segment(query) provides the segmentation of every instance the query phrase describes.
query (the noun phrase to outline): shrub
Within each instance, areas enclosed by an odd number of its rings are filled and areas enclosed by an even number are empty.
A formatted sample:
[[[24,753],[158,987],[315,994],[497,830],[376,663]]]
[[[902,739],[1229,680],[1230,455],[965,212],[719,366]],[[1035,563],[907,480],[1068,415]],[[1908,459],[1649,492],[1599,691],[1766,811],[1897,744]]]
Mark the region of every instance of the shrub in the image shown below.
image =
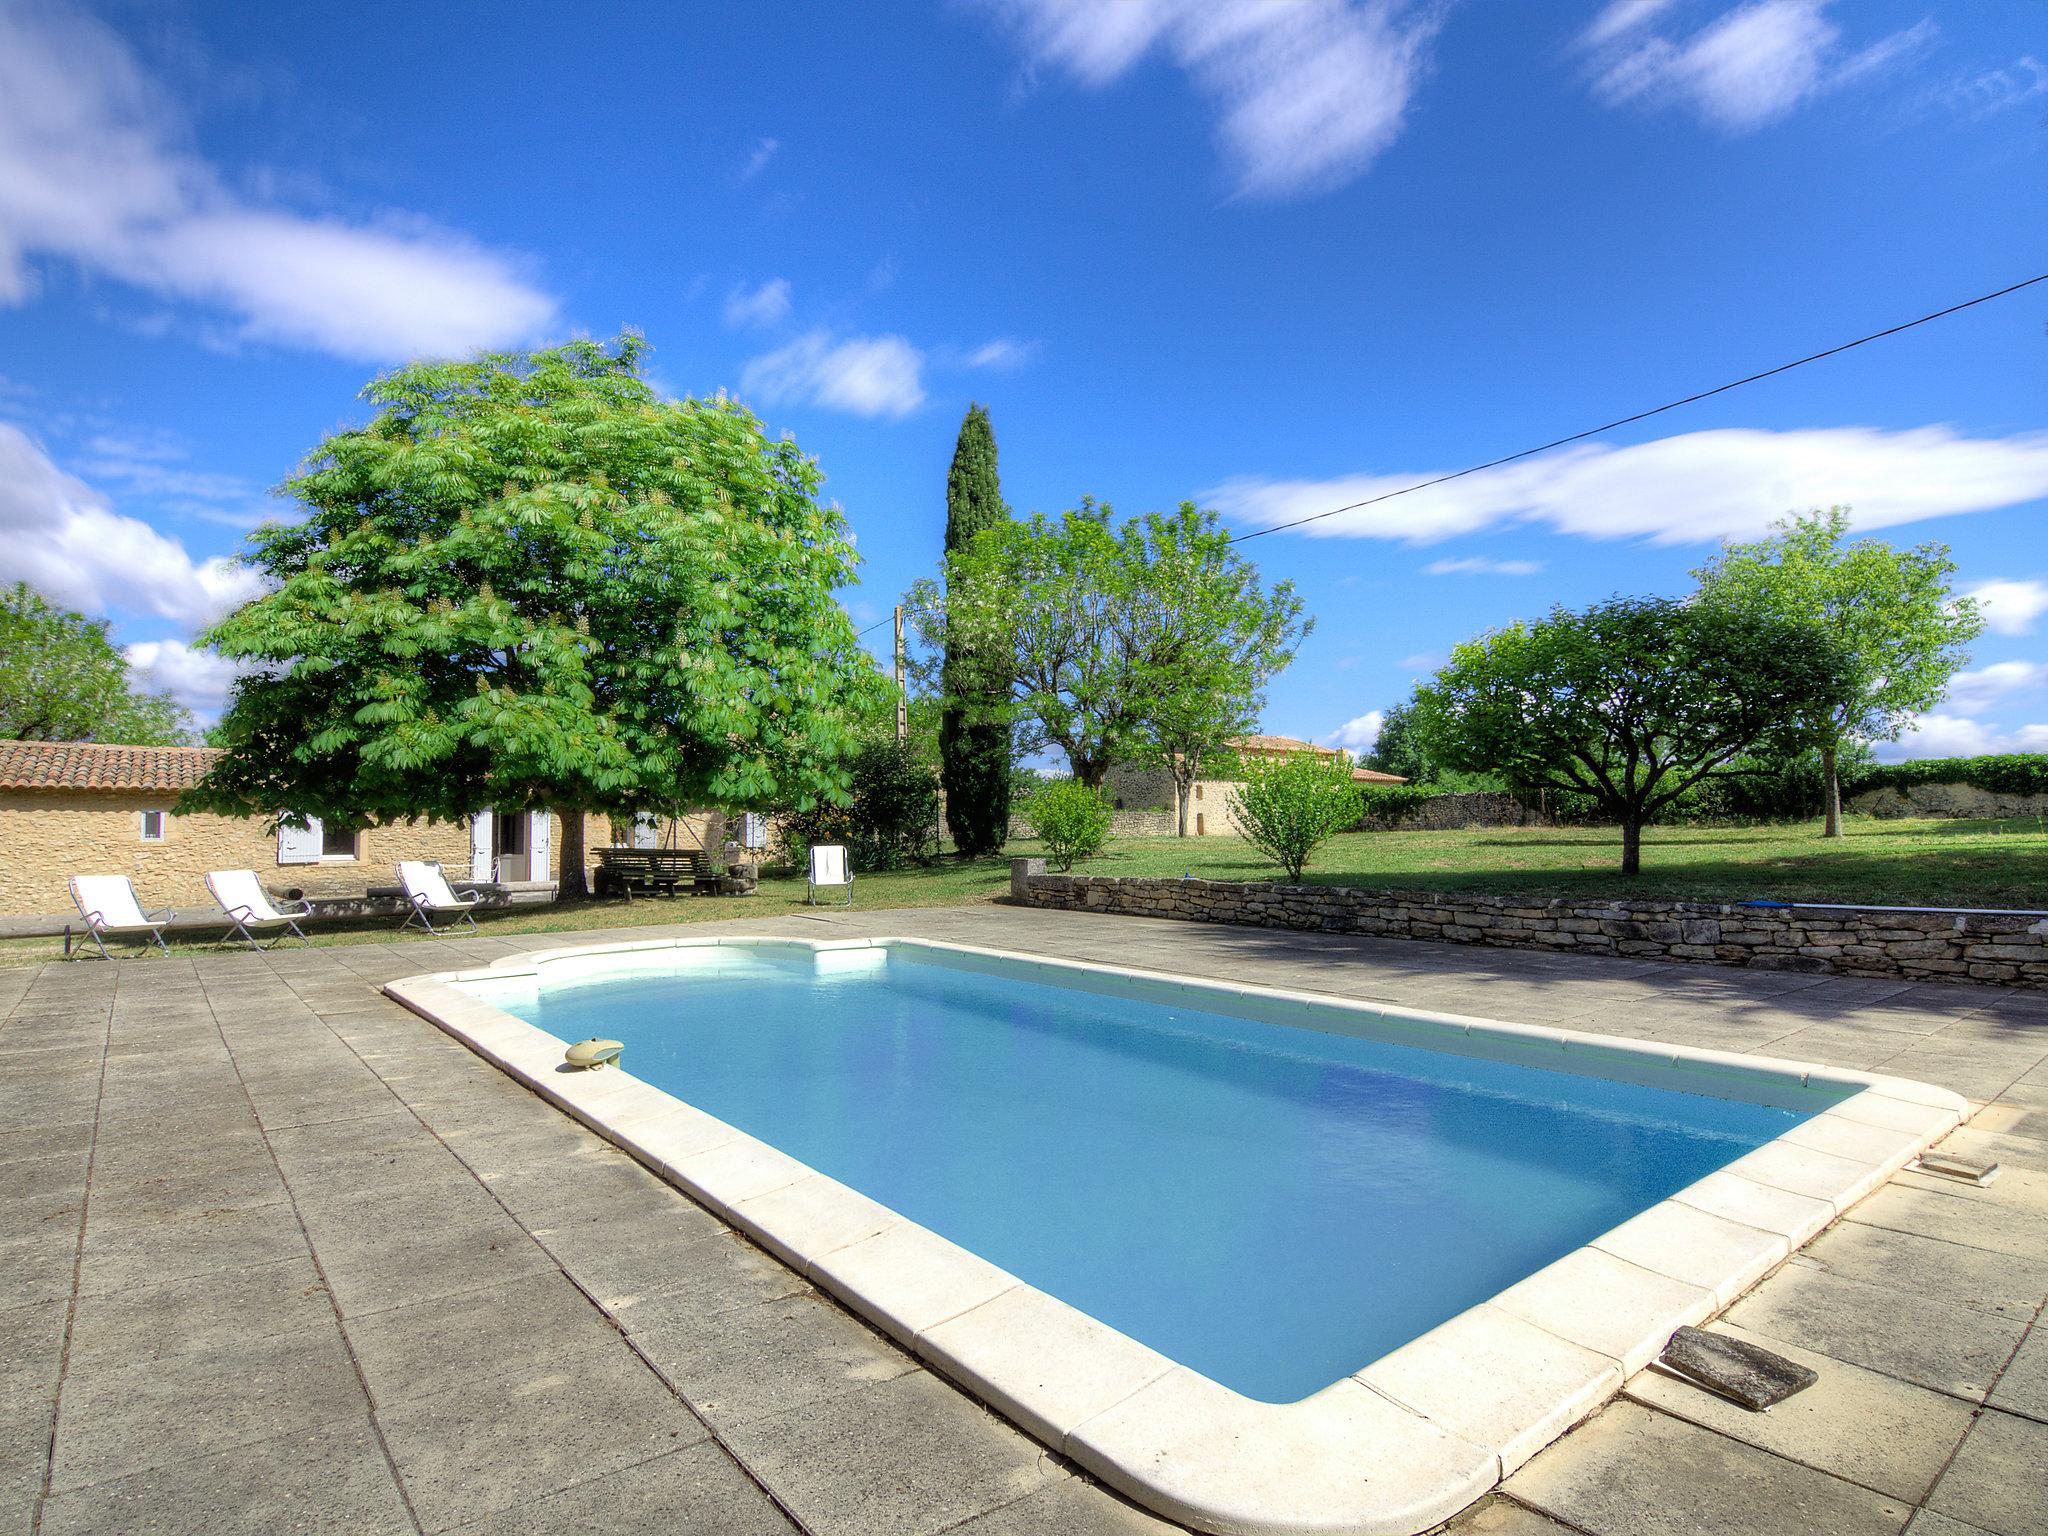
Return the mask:
[[[843,806],[821,803],[807,811],[788,814],[781,819],[782,837],[800,863],[813,844],[846,844],[854,868],[865,871],[888,870],[928,862],[936,855],[939,812],[939,788],[933,769],[906,745],[884,736],[860,745],[852,761],[851,803]]]
[[[1244,782],[1234,793],[1236,817],[1248,843],[1282,866],[1290,880],[1297,880],[1318,846],[1358,821],[1363,807],[1359,787],[1352,778],[1348,758],[1302,753],[1283,758],[1247,762]]]
[[[1906,793],[1914,786],[1939,783],[1968,785],[1996,794],[2048,794],[2048,753],[1987,755],[1969,758],[1929,759],[1843,771],[1842,793],[1845,799],[1852,793],[1887,787]]]
[[[1397,826],[1411,816],[1426,802],[1446,792],[1439,786],[1432,784],[1407,784],[1399,785],[1367,784],[1358,786],[1362,818],[1368,822]]]
[[[1048,782],[1034,792],[1023,806],[1023,815],[1046,846],[1049,855],[1059,870],[1069,871],[1076,860],[1096,856],[1109,841],[1113,810],[1103,795],[1071,778]]]

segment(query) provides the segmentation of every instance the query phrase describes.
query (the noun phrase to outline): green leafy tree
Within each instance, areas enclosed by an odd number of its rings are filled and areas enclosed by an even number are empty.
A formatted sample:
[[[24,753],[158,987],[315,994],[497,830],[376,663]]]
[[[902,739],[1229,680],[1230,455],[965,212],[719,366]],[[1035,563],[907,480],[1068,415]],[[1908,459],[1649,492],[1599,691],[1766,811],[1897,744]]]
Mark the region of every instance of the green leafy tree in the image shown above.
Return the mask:
[[[1831,635],[1851,660],[1851,674],[1841,696],[1811,708],[1799,721],[1801,743],[1819,751],[1824,779],[1824,837],[1840,837],[1840,757],[1847,743],[1896,739],[1915,716],[1940,702],[1954,673],[1968,662],[1967,646],[1982,632],[1982,619],[1973,600],[1955,596],[1950,580],[1956,568],[1945,545],[1930,542],[1904,551],[1875,538],[1847,542],[1851,510],[1841,506],[1780,520],[1773,535],[1755,542],[1727,544],[1717,558],[1695,573],[1706,601],[1752,607],[1816,625]]]
[[[948,560],[945,584],[919,582],[910,601],[921,635],[929,646],[963,642],[991,661],[1001,655],[1014,713],[1024,728],[1024,752],[1049,743],[1065,753],[1076,781],[1096,789],[1115,764],[1177,753],[1190,765],[1254,715],[1266,680],[1286,664],[1309,625],[1290,584],[1262,589],[1255,568],[1234,553],[1216,515],[1190,504],[1118,523],[1110,506],[1085,499],[1056,522],[1042,515],[990,529]]]
[[[1433,781],[1436,776],[1435,767],[1424,753],[1415,726],[1416,710],[1411,700],[1387,708],[1372,748],[1363,758],[1363,766],[1380,772],[1397,775],[1419,784]]]
[[[1514,624],[1457,647],[1449,664],[1416,692],[1417,726],[1429,757],[1453,769],[1496,772],[1518,786],[1584,795],[1622,830],[1622,873],[1640,873],[1641,828],[1698,783],[1743,772],[1736,760],[1753,751],[1782,751],[1796,724],[1841,695],[1852,665],[1829,634],[1805,622],[1760,609],[1646,598],[1616,598],[1577,613],[1558,608],[1543,622]]]
[[[912,743],[899,743],[893,736],[893,717],[889,734],[877,733],[861,744],[850,761],[851,795],[845,804],[821,800],[808,809],[791,813],[781,819],[782,836],[800,861],[813,844],[838,842],[846,845],[855,868],[864,871],[896,869],[929,862],[937,855],[940,802],[937,778],[929,761],[920,756]]]
[[[1348,756],[1301,752],[1280,757],[1246,760],[1243,783],[1232,792],[1235,818],[1247,842],[1281,866],[1290,881],[1298,881],[1316,850],[1332,837],[1357,823],[1364,812],[1363,800]]]
[[[1009,686],[999,658],[993,662],[963,636],[952,636],[945,645],[941,686],[945,702],[939,722],[939,755],[948,826],[959,852],[973,857],[998,851],[1006,840],[1009,820],[1012,735],[1008,716]],[[986,408],[972,403],[961,425],[947,478],[947,516],[944,549],[948,558],[964,551],[981,532],[1011,521],[1000,491],[997,446]]]
[[[1100,790],[1073,779],[1056,779],[1042,784],[1024,804],[1023,813],[1059,870],[1069,871],[1077,860],[1095,857],[1110,842],[1114,810]]]
[[[855,557],[841,514],[818,503],[819,469],[789,439],[771,440],[747,410],[725,399],[664,401],[639,375],[645,345],[632,336],[532,353],[408,366],[369,385],[372,421],[326,439],[285,489],[308,509],[304,522],[260,528],[252,556],[273,587],[214,628],[211,643],[256,669],[238,684],[218,735],[227,754],[184,804],[233,814],[312,815],[345,823],[464,818],[483,807],[564,811],[564,894],[582,894],[581,813],[682,812],[694,807],[794,809],[846,795],[857,721],[884,683],[833,594],[852,579]]]
[[[191,742],[194,728],[191,715],[166,692],[137,692],[126,656],[109,640],[109,623],[52,604],[25,582],[0,591],[0,738],[17,740],[92,741],[135,745],[177,745]]]

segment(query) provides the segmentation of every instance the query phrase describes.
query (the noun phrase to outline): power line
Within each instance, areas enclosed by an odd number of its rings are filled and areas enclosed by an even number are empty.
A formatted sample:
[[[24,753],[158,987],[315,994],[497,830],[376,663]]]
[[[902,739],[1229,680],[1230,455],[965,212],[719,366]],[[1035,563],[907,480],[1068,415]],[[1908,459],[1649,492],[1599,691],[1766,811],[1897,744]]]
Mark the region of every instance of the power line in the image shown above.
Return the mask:
[[[892,614],[860,631],[854,637],[858,639],[892,621],[894,615]]]
[[[1529,448],[1340,507],[1234,536],[1229,543],[1243,542],[1384,502],[1539,454],[1712,397],[1897,334],[2048,281],[2047,272],[1936,311],[1774,367],[1688,396]]]

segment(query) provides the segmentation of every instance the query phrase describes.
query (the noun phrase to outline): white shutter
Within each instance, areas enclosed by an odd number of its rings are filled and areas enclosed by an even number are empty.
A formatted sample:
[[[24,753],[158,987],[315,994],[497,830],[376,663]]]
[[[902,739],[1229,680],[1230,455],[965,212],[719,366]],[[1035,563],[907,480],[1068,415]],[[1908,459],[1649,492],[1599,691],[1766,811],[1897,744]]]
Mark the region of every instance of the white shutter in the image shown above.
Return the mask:
[[[550,877],[551,814],[544,810],[531,813],[529,834],[527,876],[528,880],[543,881]]]
[[[477,812],[471,820],[470,880],[478,882],[489,882],[494,878],[493,837],[492,812],[488,809]]]
[[[767,842],[767,826],[766,817],[760,813],[748,812],[743,814],[741,823],[742,833],[741,838],[742,844],[747,850],[758,851],[765,849]]]
[[[634,814],[631,845],[636,848],[653,849],[659,846],[660,828],[658,819],[653,813],[639,812]]]
[[[320,863],[323,843],[322,827],[318,818],[307,818],[309,825],[303,830],[284,823],[279,826],[277,835],[278,843],[277,861],[280,865]]]

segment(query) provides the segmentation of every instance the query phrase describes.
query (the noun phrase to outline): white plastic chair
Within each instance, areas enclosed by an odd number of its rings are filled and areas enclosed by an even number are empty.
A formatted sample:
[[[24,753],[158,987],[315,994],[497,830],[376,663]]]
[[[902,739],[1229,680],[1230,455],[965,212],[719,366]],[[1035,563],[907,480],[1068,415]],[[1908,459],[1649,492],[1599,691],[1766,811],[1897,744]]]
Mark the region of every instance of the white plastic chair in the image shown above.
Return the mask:
[[[161,930],[177,915],[170,909],[144,914],[130,877],[118,875],[70,877],[68,887],[85,923],[85,928],[103,958],[113,959],[102,939],[107,934],[146,934],[167,955],[169,951]]]
[[[430,933],[440,933],[459,925],[452,922],[437,930],[433,922],[433,915],[453,916],[476,928],[472,910],[482,899],[475,891],[464,898],[453,893],[439,864],[422,861],[400,861],[396,867],[396,872],[410,909],[400,931],[417,921]]]
[[[854,876],[849,865],[847,849],[841,845],[813,845],[809,850],[808,905],[841,904],[851,907]],[[819,891],[844,888],[845,899],[843,903],[821,903],[818,899]]]
[[[308,947],[311,941],[295,920],[311,914],[310,902],[302,901],[298,911],[283,912],[273,905],[253,870],[215,870],[205,876],[205,883],[224,915],[243,939],[259,950],[281,943],[286,934],[278,932],[269,946],[263,944],[255,930],[275,930],[286,927]]]

